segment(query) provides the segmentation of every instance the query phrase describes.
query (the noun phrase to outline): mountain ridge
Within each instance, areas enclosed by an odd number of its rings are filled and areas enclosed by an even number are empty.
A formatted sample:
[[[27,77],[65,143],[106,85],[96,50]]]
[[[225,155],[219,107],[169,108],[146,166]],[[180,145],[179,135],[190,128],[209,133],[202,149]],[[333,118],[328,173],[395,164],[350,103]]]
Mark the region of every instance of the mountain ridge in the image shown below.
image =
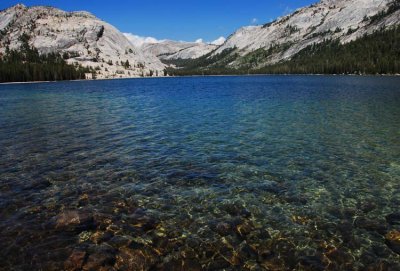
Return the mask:
[[[218,48],[214,53],[214,55],[222,52],[223,50],[236,47],[236,52],[243,56],[256,50],[261,48],[266,49],[275,46],[291,43],[288,49],[283,52],[271,56],[264,64],[272,64],[289,58],[311,44],[323,42],[326,38],[333,39],[339,38],[343,44],[359,38],[366,34],[370,34],[379,28],[400,24],[400,10],[395,11],[394,13],[371,25],[368,19],[387,9],[393,3],[399,6],[399,1],[387,0],[324,0],[320,2],[297,10],[293,13],[283,17],[273,22],[259,26],[244,27],[239,29],[227,39],[224,45]],[[232,62],[232,66],[238,65],[238,62]]]
[[[163,75],[165,65],[157,58],[138,49],[118,30],[110,24],[97,18],[92,14],[86,11],[68,12],[52,7],[40,6],[28,7],[18,4],[0,12],[0,53],[4,54],[6,48],[17,49],[21,45],[20,38],[23,34],[29,34],[29,44],[35,48],[42,54],[57,52],[66,56],[66,61],[71,64],[77,64],[95,69],[97,78],[118,78]]]
[[[323,0],[315,4],[297,10],[290,14],[263,25],[241,27],[228,37],[225,43],[212,52],[192,61],[180,59],[168,63],[177,65],[177,69],[169,71],[176,75],[199,74],[250,73],[272,70],[263,68],[285,62],[285,65],[291,65],[290,61],[300,53],[304,59],[304,51],[311,52],[310,48],[314,45],[321,44],[328,40],[339,41],[340,47],[369,35],[387,30],[389,31],[400,24],[400,0]],[[390,48],[395,61],[400,61],[398,53],[394,49]],[[399,46],[396,40],[389,40],[394,43],[393,47]],[[379,58],[379,52],[371,52],[376,54]],[[341,69],[348,73],[349,69]],[[284,70],[293,72],[290,68]],[[396,30],[390,33],[397,34]],[[373,58],[368,61],[373,63]],[[365,40],[370,44],[370,40]]]
[[[153,54],[158,57],[161,61],[165,60],[182,59],[193,59],[198,58],[211,52],[219,47],[218,45],[210,44],[202,42],[187,42],[168,40],[157,43],[148,43],[143,45],[142,49],[146,52]]]

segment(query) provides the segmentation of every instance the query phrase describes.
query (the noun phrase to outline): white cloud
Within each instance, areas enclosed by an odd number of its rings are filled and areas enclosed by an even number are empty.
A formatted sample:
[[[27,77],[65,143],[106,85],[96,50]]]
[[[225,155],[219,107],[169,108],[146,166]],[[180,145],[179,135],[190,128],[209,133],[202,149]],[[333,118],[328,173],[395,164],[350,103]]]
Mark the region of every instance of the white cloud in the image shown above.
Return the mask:
[[[253,18],[251,21],[252,24],[257,24],[258,23],[258,19],[257,18]]]
[[[137,35],[130,33],[123,33],[125,36],[134,46],[139,48],[146,44],[153,43],[161,43],[167,41],[165,40],[159,40],[153,37],[145,37]],[[225,42],[225,38],[221,36],[217,39],[213,41],[209,42],[205,42],[204,39],[200,38],[196,40],[195,39],[195,43],[206,43],[216,45],[221,45]],[[187,42],[185,41],[178,41],[181,42]]]
[[[221,36],[222,37],[220,37],[217,39],[211,42],[210,43],[210,44],[217,45],[222,45],[226,40],[225,38]]]
[[[152,37],[144,37],[132,34],[133,33],[124,33],[125,36],[134,46],[139,47],[140,47],[147,43],[159,43],[165,41],[163,40],[157,40],[156,38]]]

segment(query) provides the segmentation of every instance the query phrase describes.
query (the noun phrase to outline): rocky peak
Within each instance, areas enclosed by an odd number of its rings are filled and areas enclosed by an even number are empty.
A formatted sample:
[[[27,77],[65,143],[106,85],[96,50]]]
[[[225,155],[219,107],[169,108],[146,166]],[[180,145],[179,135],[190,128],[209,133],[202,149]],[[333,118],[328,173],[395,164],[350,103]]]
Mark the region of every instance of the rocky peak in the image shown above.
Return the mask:
[[[155,56],[149,55],[137,48],[119,31],[111,25],[84,11],[66,12],[56,8],[44,6],[36,6],[28,8],[22,5],[17,5],[0,12],[0,53],[4,52],[5,48],[18,49],[21,44],[20,37],[24,34],[28,34],[30,44],[43,54],[55,52],[62,54],[69,63],[76,63],[95,69],[98,78],[107,78],[163,75],[164,65]]]
[[[20,3],[19,3],[5,10],[24,10],[28,8],[24,5],[25,4]]]

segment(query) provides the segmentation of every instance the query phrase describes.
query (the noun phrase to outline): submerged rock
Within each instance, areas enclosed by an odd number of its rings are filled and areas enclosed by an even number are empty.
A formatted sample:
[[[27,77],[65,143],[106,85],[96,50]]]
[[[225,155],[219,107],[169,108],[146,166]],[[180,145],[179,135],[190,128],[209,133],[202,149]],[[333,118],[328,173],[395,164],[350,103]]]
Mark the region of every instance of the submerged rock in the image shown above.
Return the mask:
[[[305,256],[300,258],[300,264],[308,270],[322,271],[325,270],[325,266],[320,256]]]
[[[185,259],[181,258],[183,259],[173,259],[166,263],[159,266],[158,269],[159,270],[181,271],[191,270],[192,271],[199,271],[204,270],[198,261],[199,260],[193,259]]]
[[[365,213],[368,213],[374,210],[374,208],[375,210],[377,206],[374,202],[368,201],[364,202],[358,204],[358,208]]]
[[[87,271],[104,269],[102,270],[110,270],[113,265],[114,265],[115,261],[115,251],[112,247],[104,245],[100,245],[102,246],[95,246],[90,249],[91,250],[87,259],[82,269],[82,270]]]
[[[252,225],[250,221],[243,221],[245,222],[236,225],[235,230],[238,235],[243,238],[249,234],[254,230],[254,226]]]
[[[223,270],[228,268],[232,266],[231,265],[225,258],[221,256],[216,256],[207,266],[207,270]]]
[[[375,271],[379,270],[396,271],[400,270],[400,265],[398,262],[394,261],[379,260],[375,263],[367,266],[366,271]]]
[[[345,242],[350,242],[351,239],[352,241],[353,233],[353,226],[351,222],[346,220],[342,220],[337,224],[336,228],[342,237]]]
[[[37,181],[30,183],[25,187],[24,186],[24,190],[42,190],[47,188],[51,186],[53,184],[50,181],[46,180],[41,180]]]
[[[354,222],[354,223],[356,227],[370,231],[375,231],[381,234],[385,234],[387,231],[388,227],[385,221],[378,220],[374,219],[371,219],[363,217],[358,217]]]
[[[337,270],[346,270],[349,268],[344,268],[352,264],[354,260],[353,256],[347,251],[344,250],[340,248],[332,248],[325,254],[329,261],[335,266]]]
[[[149,251],[145,249],[132,249],[124,247],[121,248],[116,256],[115,268],[118,270],[148,270],[156,264],[156,258],[154,254]]]
[[[88,212],[79,211],[73,210],[68,210],[70,211],[65,211],[58,215],[55,219],[55,228],[58,229],[70,231],[77,231],[81,232],[97,228],[93,218],[93,216]]]
[[[381,244],[379,243],[371,246],[373,253],[381,258],[389,258],[392,252],[385,244]]]
[[[130,238],[129,238],[125,236],[113,236],[107,243],[116,248],[119,248],[125,246],[129,246],[129,245],[131,242]]]
[[[244,237],[251,233],[254,229],[254,227],[251,221],[237,217],[230,220],[219,222],[215,224],[215,222],[210,224],[210,228],[214,231],[218,233],[219,235],[227,237],[228,236],[233,236],[238,235],[243,238]]]
[[[266,248],[262,247],[257,250],[258,257],[257,257],[259,262],[267,261],[275,256],[273,251],[270,250]]]
[[[232,225],[229,223],[225,222],[221,222],[216,225],[216,232],[220,234],[221,236],[225,236],[231,234],[232,232]]]
[[[91,237],[93,233],[91,232],[84,231],[80,233],[79,236],[79,242],[82,243],[88,241]]]
[[[128,216],[127,219],[132,226],[136,228],[140,229],[144,231],[147,231],[155,229],[159,223],[159,221],[150,216],[146,214],[145,210],[141,209],[137,209],[133,214]]]
[[[90,238],[91,241],[96,244],[101,244],[99,243],[105,242],[109,240],[113,237],[113,234],[109,232],[99,231],[97,231],[93,233]]]
[[[393,231],[388,232],[385,236],[386,243],[389,248],[393,251],[398,254],[400,254],[400,231],[395,230],[391,230]]]
[[[295,205],[306,205],[308,201],[306,198],[298,195],[289,195],[282,198],[289,203]]]
[[[86,255],[86,252],[82,250],[74,250],[67,260],[64,264],[64,269],[68,271],[79,270],[81,269],[84,263]]]
[[[244,262],[248,259],[257,259],[258,255],[258,252],[251,246],[245,241],[243,242],[242,242],[238,248],[238,252],[240,259]]]
[[[221,206],[221,209],[226,212],[232,216],[235,216],[248,218],[251,216],[251,212],[249,211],[239,203],[226,203]]]
[[[400,225],[400,213],[393,213],[386,216],[386,221],[391,225]]]

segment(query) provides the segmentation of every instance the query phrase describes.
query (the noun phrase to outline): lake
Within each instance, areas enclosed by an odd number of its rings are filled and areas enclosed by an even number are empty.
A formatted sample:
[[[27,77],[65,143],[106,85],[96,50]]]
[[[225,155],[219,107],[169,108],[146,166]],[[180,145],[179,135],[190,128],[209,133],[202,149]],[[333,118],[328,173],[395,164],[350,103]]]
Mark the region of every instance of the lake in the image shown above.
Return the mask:
[[[252,76],[248,77],[202,77],[93,81],[0,85],[0,270],[139,270],[368,270],[400,270],[400,77],[308,76]]]

